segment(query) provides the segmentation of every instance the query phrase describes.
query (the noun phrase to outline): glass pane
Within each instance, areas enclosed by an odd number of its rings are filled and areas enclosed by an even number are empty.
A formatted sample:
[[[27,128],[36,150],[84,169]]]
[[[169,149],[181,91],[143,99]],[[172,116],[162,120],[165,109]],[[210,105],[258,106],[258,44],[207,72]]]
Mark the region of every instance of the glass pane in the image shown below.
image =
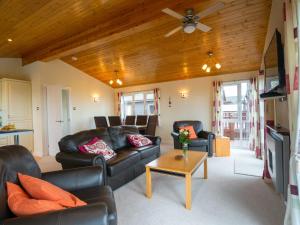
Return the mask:
[[[132,101],[133,100],[133,96],[131,95],[127,95],[129,96],[124,96],[124,101],[127,102]]]
[[[152,93],[148,93],[150,94],[146,94],[146,99],[149,100],[154,100],[154,94]]]
[[[232,104],[237,103],[238,90],[237,85],[226,85],[228,86],[224,86],[223,91],[223,104]]]
[[[132,106],[131,102],[130,104],[125,104],[125,116],[128,115],[133,115]]]
[[[248,91],[248,82],[245,82],[241,83],[241,95],[242,99],[245,98],[246,95]]]
[[[135,114],[138,115],[143,115],[145,113],[144,110],[144,101],[138,101],[140,102],[135,102]]]
[[[155,111],[154,102],[155,101],[147,101],[146,104],[146,111],[147,115],[153,115]]]
[[[144,101],[144,94],[142,93],[138,93],[134,95],[134,101]]]

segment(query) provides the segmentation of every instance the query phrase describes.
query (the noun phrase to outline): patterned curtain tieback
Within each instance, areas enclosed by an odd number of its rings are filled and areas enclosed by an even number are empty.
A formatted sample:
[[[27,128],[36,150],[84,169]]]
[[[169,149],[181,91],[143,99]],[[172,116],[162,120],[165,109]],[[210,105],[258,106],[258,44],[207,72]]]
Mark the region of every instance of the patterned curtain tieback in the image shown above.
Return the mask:
[[[290,185],[290,191],[292,195],[298,196],[298,186],[296,185]]]

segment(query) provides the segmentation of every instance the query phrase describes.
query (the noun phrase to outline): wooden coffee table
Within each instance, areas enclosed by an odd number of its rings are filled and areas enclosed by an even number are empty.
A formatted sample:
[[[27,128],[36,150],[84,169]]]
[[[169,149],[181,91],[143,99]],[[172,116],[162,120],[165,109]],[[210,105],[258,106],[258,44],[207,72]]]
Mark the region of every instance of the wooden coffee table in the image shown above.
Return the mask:
[[[188,151],[187,158],[177,159],[175,157],[182,154],[182,150],[170,150],[168,153],[164,154],[157,159],[151,162],[146,165],[146,196],[151,199],[152,195],[151,171],[167,173],[173,175],[185,176],[186,190],[186,208],[191,210],[191,177],[194,172],[204,163],[204,179],[207,179],[207,153],[205,152],[192,151]]]

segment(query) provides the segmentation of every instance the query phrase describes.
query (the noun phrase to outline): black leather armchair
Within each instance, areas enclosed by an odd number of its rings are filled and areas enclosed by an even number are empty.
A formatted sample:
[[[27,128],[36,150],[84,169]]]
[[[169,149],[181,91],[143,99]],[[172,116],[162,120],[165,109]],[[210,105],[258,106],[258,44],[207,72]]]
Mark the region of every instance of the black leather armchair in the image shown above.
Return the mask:
[[[180,127],[189,126],[193,126],[193,127],[198,138],[197,139],[193,139],[191,140],[191,144],[189,144],[189,150],[202,151],[208,152],[208,156],[213,156],[213,140],[215,136],[212,132],[208,132],[203,130],[203,126],[201,121],[175,121],[173,125],[173,131],[171,134],[174,140],[174,148],[177,149],[181,149],[182,147],[181,143],[179,141],[179,131]]]
[[[42,173],[38,165],[29,151],[24,147],[17,145],[0,147],[0,194],[1,198],[0,207],[0,220],[2,225],[30,225],[34,224],[53,225],[57,225],[61,224],[68,225],[117,225],[117,216],[113,193],[110,187],[104,185],[103,171],[101,167],[89,167],[44,173]],[[17,176],[18,172],[42,179],[54,184],[72,193],[89,204],[88,205],[74,208],[31,216],[21,217],[16,217],[10,210],[7,204],[7,199],[6,182],[8,181],[19,184]]]

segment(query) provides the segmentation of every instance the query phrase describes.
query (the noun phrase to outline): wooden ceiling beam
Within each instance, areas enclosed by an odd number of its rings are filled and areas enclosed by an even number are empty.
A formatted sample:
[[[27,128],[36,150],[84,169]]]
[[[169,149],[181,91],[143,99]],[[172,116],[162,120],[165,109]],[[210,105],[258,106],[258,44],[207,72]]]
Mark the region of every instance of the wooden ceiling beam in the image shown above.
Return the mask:
[[[62,40],[58,40],[54,43],[51,43],[46,46],[41,46],[36,50],[22,55],[23,65],[29,64],[36,61],[50,61],[59,58],[61,58],[72,55],[77,53],[100,45],[107,44],[118,39],[125,38],[156,26],[160,24],[162,19],[168,20],[172,20],[172,18],[167,16],[160,11],[167,7],[171,7],[176,10],[176,8],[182,8],[182,5],[190,5],[199,4],[199,0],[175,0],[158,1],[146,0],[140,2],[136,8],[129,12],[122,14],[118,17],[106,22],[99,22],[98,26],[91,28],[89,28],[85,31],[76,35]]]

